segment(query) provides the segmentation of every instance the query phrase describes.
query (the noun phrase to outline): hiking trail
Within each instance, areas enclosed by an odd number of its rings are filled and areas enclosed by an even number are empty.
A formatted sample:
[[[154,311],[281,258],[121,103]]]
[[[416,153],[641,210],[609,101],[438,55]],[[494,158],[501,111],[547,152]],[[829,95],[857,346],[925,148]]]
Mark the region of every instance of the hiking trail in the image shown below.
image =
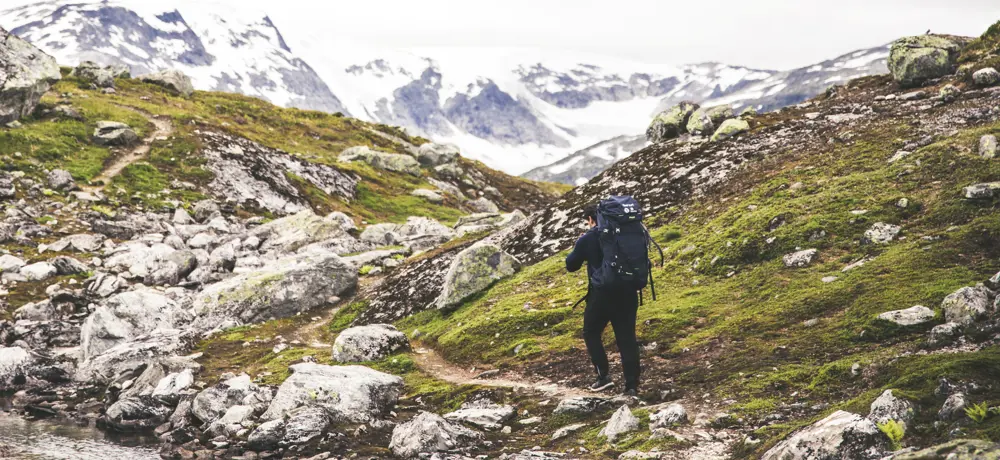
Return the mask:
[[[170,118],[161,118],[143,110],[127,106],[117,106],[141,114],[154,126],[154,130],[142,139],[139,144],[129,150],[114,157],[110,163],[96,176],[90,180],[91,184],[100,183],[104,185],[94,185],[80,186],[85,190],[92,193],[102,189],[126,167],[146,157],[150,150],[153,141],[165,139],[175,131]]]

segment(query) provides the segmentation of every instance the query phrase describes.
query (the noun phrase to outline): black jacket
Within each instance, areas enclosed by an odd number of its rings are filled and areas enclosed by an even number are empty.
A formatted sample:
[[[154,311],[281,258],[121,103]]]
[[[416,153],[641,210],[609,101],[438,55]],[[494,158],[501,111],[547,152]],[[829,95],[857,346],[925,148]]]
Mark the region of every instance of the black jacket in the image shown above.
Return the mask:
[[[599,235],[596,227],[593,227],[578,239],[572,251],[566,258],[566,267],[569,272],[574,272],[580,269],[585,262],[587,263],[588,275],[588,280],[592,277],[593,273],[600,268],[603,260],[603,254],[600,247],[599,240]]]

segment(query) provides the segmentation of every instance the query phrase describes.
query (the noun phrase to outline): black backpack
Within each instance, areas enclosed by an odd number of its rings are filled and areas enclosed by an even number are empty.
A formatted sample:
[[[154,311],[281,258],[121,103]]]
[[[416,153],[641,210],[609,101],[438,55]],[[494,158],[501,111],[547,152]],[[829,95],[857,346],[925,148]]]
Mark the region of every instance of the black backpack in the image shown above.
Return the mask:
[[[662,266],[663,255],[662,250],[650,236],[642,221],[643,214],[639,204],[632,196],[612,196],[599,202],[597,213],[597,227],[603,258],[602,266],[591,276],[588,294],[591,287],[599,289],[633,289],[640,292],[641,303],[641,292],[647,285],[651,287],[652,298],[656,299],[651,273],[652,263],[649,257],[649,245],[655,246],[660,253]]]

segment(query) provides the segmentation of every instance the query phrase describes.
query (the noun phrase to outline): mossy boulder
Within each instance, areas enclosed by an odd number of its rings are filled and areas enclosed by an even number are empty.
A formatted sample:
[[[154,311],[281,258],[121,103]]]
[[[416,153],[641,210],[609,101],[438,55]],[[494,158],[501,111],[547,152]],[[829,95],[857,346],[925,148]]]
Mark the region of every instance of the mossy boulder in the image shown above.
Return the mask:
[[[686,126],[687,131],[692,134],[705,135],[713,132],[716,126],[718,126],[726,120],[735,117],[734,113],[731,107],[727,105],[720,105],[709,107],[701,107],[691,114]]]
[[[373,324],[348,328],[339,334],[333,345],[332,351],[333,359],[338,362],[363,362],[380,360],[397,351],[409,349],[409,342],[407,336],[389,324]]]
[[[466,299],[481,292],[497,281],[514,274],[520,266],[518,259],[502,250],[499,246],[486,243],[480,243],[467,248],[457,255],[446,276],[443,291],[438,300],[438,309],[449,310],[456,308]]]
[[[180,71],[171,69],[145,75],[141,76],[142,81],[158,85],[170,90],[183,97],[190,97],[194,90],[191,79],[187,75]]]
[[[905,453],[895,456],[895,460],[967,460],[1000,458],[1000,444],[981,440],[963,439],[959,439],[917,451]]]
[[[0,73],[3,77],[0,81],[0,124],[6,124],[28,115],[32,112],[42,96],[49,88],[51,84],[60,79],[60,71],[55,59],[40,50],[28,42],[0,28]]]
[[[740,133],[748,131],[750,127],[747,121],[740,119],[726,119],[711,137],[711,141],[715,142],[727,139]]]
[[[688,121],[691,116],[700,106],[692,102],[685,101],[662,112],[653,119],[646,132],[646,137],[650,142],[657,143],[676,137],[685,132]]]
[[[934,35],[921,35],[901,38],[892,43],[888,60],[888,67],[893,76],[894,80],[904,87],[917,86],[928,80],[941,77],[953,73],[962,48],[967,41],[957,37]]]
[[[409,174],[416,176],[420,176],[420,164],[414,157],[407,155],[382,152],[372,150],[366,146],[358,146],[349,148],[343,151],[338,158],[341,162],[364,162],[376,168],[395,172],[399,172]]]
[[[840,459],[874,460],[883,458],[887,452],[887,439],[872,421],[859,415],[844,411],[837,411],[817,422],[794,433],[774,446],[763,455],[763,460],[776,460],[799,459],[803,460]]]

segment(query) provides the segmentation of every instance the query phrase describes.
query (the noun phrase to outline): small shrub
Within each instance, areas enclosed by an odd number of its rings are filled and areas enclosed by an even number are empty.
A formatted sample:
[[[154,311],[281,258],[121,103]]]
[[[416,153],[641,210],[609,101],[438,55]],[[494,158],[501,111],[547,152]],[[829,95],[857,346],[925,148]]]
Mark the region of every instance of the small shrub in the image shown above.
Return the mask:
[[[981,423],[991,415],[991,411],[986,403],[978,403],[965,408],[965,411],[968,417],[977,423]]]
[[[891,450],[895,451],[902,448],[902,441],[905,431],[905,425],[901,422],[891,419],[878,424],[878,428],[884,433],[889,440]]]
[[[376,268],[377,267],[375,267],[371,265],[363,265],[359,270],[359,274],[362,275],[367,275]]]

